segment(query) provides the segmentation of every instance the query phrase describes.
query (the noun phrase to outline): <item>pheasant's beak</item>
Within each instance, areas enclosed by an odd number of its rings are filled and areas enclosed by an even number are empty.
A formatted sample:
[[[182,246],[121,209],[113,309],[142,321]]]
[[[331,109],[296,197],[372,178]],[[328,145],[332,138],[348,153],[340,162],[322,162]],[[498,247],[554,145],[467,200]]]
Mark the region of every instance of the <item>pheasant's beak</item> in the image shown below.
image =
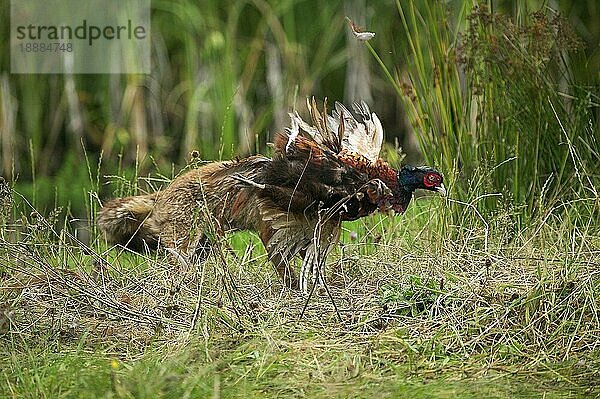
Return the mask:
[[[433,189],[440,194],[442,196],[446,196],[447,194],[446,188],[445,187],[443,184],[443,183]]]

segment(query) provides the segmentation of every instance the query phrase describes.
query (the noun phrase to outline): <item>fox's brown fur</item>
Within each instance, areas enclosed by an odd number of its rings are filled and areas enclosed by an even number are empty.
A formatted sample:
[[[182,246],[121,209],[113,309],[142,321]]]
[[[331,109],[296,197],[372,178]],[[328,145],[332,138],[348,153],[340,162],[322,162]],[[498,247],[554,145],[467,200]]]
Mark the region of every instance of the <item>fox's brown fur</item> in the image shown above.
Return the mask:
[[[232,229],[243,229],[258,230],[257,222],[258,208],[249,204],[258,202],[253,187],[240,187],[239,181],[226,177],[233,174],[248,175],[252,168],[268,160],[262,157],[253,157],[242,161],[220,162],[211,163],[180,176],[163,190],[152,194],[113,199],[105,204],[99,214],[98,223],[109,242],[122,244],[137,251],[146,248],[155,249],[158,243],[182,251],[187,251],[194,237],[190,236],[202,213],[208,210],[221,231]]]
[[[351,170],[345,172],[350,175],[343,179],[341,169],[338,183],[341,187],[334,187],[327,184],[331,177],[323,178],[315,176],[324,172],[314,166],[299,165],[294,161],[256,156],[241,160],[211,163],[189,172],[177,178],[165,189],[152,194],[114,199],[106,203],[99,213],[98,223],[108,242],[123,245],[137,251],[156,248],[159,244],[188,254],[204,248],[206,241],[202,230],[208,215],[212,218],[218,233],[234,230],[251,230],[257,232],[278,272],[288,287],[298,287],[297,276],[290,267],[291,259],[299,254],[308,262],[314,262],[324,257],[331,247],[338,242],[341,220],[354,219],[377,209],[364,199],[353,204],[353,214],[319,214],[318,209],[333,206],[345,197],[356,192],[355,184],[342,185],[342,181],[352,180],[356,183],[367,183],[366,179],[357,178]],[[256,182],[254,186],[244,180]]]

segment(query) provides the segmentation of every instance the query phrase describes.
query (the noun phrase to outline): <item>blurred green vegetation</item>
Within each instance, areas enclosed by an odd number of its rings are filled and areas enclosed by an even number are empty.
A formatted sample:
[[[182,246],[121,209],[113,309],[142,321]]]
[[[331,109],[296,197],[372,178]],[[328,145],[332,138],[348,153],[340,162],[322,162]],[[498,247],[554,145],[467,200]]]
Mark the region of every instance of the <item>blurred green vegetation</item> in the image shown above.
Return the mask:
[[[170,177],[185,165],[191,151],[198,148],[203,159],[210,160],[265,152],[274,132],[287,125],[287,112],[294,107],[304,111],[304,98],[312,96],[350,102],[363,97],[382,118],[388,142],[400,144],[411,162],[427,162],[441,168],[451,183],[453,197],[491,213],[508,207],[519,226],[535,215],[546,217],[559,205],[562,213],[571,210],[576,218],[598,217],[598,204],[587,200],[597,195],[599,168],[600,7],[596,1],[487,1],[477,8],[477,1],[367,1],[261,0],[229,2],[153,0],[152,5],[152,73],[148,75],[9,75],[9,3],[0,6],[0,105],[0,174],[11,180],[41,209],[70,204],[74,215],[93,214],[89,204],[90,192],[99,191],[101,199],[115,194],[123,185],[105,185],[114,174],[141,177],[157,174]],[[347,27],[345,16],[377,34],[366,46],[354,40]],[[461,204],[453,203],[452,224],[473,213]],[[568,201],[579,201],[576,209],[563,204]]]

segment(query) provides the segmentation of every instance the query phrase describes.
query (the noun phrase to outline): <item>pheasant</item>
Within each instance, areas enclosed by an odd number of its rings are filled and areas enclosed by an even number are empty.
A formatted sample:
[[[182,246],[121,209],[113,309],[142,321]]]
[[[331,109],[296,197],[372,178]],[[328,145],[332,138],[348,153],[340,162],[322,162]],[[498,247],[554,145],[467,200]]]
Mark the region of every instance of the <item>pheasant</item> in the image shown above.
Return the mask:
[[[320,112],[314,99],[307,102],[312,124],[305,122],[296,111],[290,113],[291,125],[284,132],[275,134],[272,158],[260,155],[228,161],[210,163],[181,175],[164,189],[154,193],[110,200],[99,212],[98,225],[109,243],[122,245],[138,252],[159,247],[203,259],[211,245],[212,231],[221,234],[234,230],[251,230],[257,232],[269,257],[286,286],[307,292],[309,286],[324,281],[323,269],[326,257],[339,240],[342,222],[355,220],[378,211],[405,212],[416,189],[423,189],[445,194],[442,175],[434,168],[405,166],[397,171],[379,157],[383,138],[383,127],[377,115],[371,112],[364,101],[353,105],[356,117],[338,101],[330,115],[325,106]],[[298,255],[302,260],[299,277],[293,270],[292,261]]]

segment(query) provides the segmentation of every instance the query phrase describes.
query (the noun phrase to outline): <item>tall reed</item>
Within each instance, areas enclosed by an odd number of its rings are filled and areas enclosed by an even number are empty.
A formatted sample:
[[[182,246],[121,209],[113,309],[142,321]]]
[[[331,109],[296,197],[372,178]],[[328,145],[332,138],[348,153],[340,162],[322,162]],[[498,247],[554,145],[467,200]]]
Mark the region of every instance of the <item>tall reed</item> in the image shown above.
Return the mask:
[[[579,39],[571,32],[567,23],[554,10],[544,9],[533,12],[521,9],[517,21],[504,14],[490,12],[486,5],[464,2],[457,8],[449,10],[443,2],[416,3],[395,1],[410,48],[406,78],[389,74],[398,95],[403,101],[428,163],[440,165],[449,177],[453,195],[491,217],[502,211],[518,231],[536,216],[543,216],[548,212],[567,212],[561,204],[573,200],[587,202],[597,214],[597,191],[600,175],[598,146],[600,136],[596,114],[598,107],[593,88],[584,86],[571,72],[569,55],[582,47]],[[467,222],[466,214],[457,210],[452,213],[455,224]]]

